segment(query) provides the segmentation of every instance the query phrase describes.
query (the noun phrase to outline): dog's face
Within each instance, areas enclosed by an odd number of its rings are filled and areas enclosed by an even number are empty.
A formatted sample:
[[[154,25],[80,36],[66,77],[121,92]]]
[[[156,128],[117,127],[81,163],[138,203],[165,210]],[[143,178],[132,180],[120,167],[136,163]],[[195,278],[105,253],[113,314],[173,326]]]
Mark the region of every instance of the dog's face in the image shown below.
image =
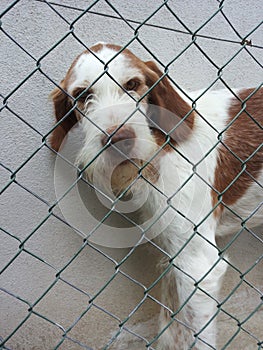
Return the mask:
[[[61,84],[61,88],[54,89],[53,95],[56,117],[60,123],[53,132],[50,143],[55,150],[59,149],[65,135],[76,122],[80,121],[85,134],[85,142],[79,153],[77,162],[84,170],[86,176],[93,183],[95,182],[109,192],[113,191],[114,195],[118,195],[134,182],[140,183],[141,178],[145,177],[153,183],[158,177],[158,171],[157,152],[161,145],[165,143],[166,133],[176,126],[176,122],[169,114],[163,115],[165,108],[180,117],[185,115],[188,107],[174,91],[167,79],[153,62],[143,62],[129,51],[118,46],[106,44],[97,44],[77,57],[71,66]],[[178,138],[182,137],[182,128],[176,131]]]

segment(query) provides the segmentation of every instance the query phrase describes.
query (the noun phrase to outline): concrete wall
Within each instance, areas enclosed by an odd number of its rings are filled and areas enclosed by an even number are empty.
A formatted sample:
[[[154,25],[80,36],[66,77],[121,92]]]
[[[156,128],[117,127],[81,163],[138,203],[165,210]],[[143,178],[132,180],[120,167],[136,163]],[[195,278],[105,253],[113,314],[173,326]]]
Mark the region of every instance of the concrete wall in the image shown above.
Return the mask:
[[[62,340],[63,330],[73,327],[59,349],[102,349],[119,329],[119,323],[126,318],[143,299],[143,285],[149,287],[158,276],[156,265],[162,255],[150,244],[139,246],[121,266],[121,271],[90,305],[89,300],[115,273],[115,262],[121,261],[128,253],[130,249],[98,248],[85,247],[56,280],[56,275],[82,247],[83,238],[55,216],[49,216],[49,207],[56,202],[53,179],[55,157],[48,148],[42,145],[42,137],[47,134],[53,123],[51,103],[48,96],[54,85],[46,76],[59,83],[73,59],[84,48],[70,33],[58,46],[54,45],[69,32],[69,24],[82,13],[77,10],[54,6],[63,19],[46,4],[38,1],[21,0],[7,13],[2,17],[2,28],[29,53],[27,53],[1,32],[1,72],[0,87],[1,97],[10,95],[8,99],[8,107],[1,112],[0,139],[1,162],[5,165],[0,167],[1,188],[9,183],[11,174],[20,168],[10,185],[1,195],[1,266],[6,267],[0,277],[1,298],[0,336],[4,339],[14,331],[26,317],[30,316],[5,344],[8,349],[45,350],[54,348]],[[193,45],[170,66],[172,76],[181,87],[190,90],[206,88],[216,79],[218,69]],[[86,14],[74,24],[74,33],[87,46],[103,41],[124,45],[133,38],[134,31],[124,22],[93,14]],[[150,51],[166,65],[191,42],[191,36],[168,30],[144,26],[139,31],[139,38]],[[260,61],[262,52],[261,48],[249,48],[239,53],[223,70],[223,78],[231,88],[243,86],[257,86],[263,78],[258,65],[249,53]],[[225,4],[224,12],[242,38],[261,21],[262,7],[257,0],[241,1],[234,0]],[[171,7],[192,31],[197,30],[217,9],[218,1],[189,0],[185,1],[170,1]],[[159,304],[148,298],[128,321],[126,327],[148,340],[156,333],[156,320]],[[242,272],[247,269],[262,255],[262,242],[245,232],[229,251],[230,256]],[[226,310],[242,321],[259,305],[258,293],[247,284],[243,283],[226,304]],[[240,44],[199,38],[197,42],[218,67],[222,67],[241,48]],[[262,309],[244,324],[245,331],[240,331],[228,349],[257,349],[256,341],[249,333],[262,340]],[[111,2],[125,18],[141,21],[145,20],[163,1],[136,1],[113,0]],[[220,13],[197,33],[240,42],[239,38]],[[144,340],[124,330],[111,349],[144,349]],[[219,349],[223,346],[238,329],[236,320],[222,314],[220,321]],[[148,22],[179,30],[185,30],[168,10],[163,8]],[[239,274],[230,268],[224,282],[223,297],[240,282]],[[257,288],[263,290],[262,268],[259,263],[247,276],[247,280]],[[143,59],[152,59],[151,55],[135,40],[129,47]],[[83,9],[94,1],[56,0],[57,4],[66,4]],[[116,15],[106,2],[100,1],[90,10]],[[262,33],[259,29],[247,37],[256,45],[263,45]],[[159,300],[160,292],[158,284],[150,293]],[[13,1],[1,0],[0,13]],[[15,89],[26,77],[30,77],[16,91]],[[57,207],[53,212],[62,217]],[[241,262],[237,255],[240,251],[243,257]],[[33,312],[27,311],[33,306]],[[36,304],[45,292],[44,297]]]

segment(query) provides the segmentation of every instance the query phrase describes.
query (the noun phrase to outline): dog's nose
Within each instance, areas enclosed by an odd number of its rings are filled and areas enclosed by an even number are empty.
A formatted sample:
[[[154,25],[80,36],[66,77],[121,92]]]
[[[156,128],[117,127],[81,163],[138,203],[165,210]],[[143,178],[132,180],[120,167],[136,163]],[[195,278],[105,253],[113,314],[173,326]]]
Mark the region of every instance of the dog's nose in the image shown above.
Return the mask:
[[[122,127],[114,133],[114,131],[118,128],[116,127],[108,128],[106,131],[107,134],[102,137],[101,141],[103,146],[104,146],[108,143],[114,145],[114,149],[118,149],[123,153],[128,156],[130,152],[134,146],[135,142],[135,134],[134,130],[130,127],[125,125]],[[108,135],[112,135],[113,136],[108,136]]]

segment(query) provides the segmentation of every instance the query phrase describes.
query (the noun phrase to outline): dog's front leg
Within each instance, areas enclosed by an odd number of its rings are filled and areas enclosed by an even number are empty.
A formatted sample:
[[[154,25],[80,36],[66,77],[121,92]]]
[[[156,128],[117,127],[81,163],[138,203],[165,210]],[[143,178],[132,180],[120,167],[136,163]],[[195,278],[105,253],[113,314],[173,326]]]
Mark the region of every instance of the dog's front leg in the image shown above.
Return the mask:
[[[183,350],[192,349],[199,350],[216,349],[216,330],[215,326],[217,311],[217,299],[220,286],[220,279],[226,269],[226,264],[219,258],[217,250],[213,242],[209,243],[197,234],[184,246],[181,241],[181,247],[175,243],[177,239],[175,238],[172,244],[167,245],[166,250],[170,250],[169,254],[175,253],[170,260],[163,264],[163,270],[166,271],[162,281],[162,302],[167,308],[162,307],[160,318],[160,334],[158,349],[163,350]]]

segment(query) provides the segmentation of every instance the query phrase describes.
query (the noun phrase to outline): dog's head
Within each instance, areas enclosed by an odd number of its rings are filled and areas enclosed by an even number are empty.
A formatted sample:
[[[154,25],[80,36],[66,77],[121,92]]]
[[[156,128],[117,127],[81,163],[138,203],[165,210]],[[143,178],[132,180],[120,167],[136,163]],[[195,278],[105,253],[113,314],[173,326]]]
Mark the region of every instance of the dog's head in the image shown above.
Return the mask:
[[[191,109],[188,105],[172,87],[166,75],[165,76],[153,61],[145,62],[138,58],[127,49],[123,49],[119,46],[99,43],[81,54],[75,59],[59,87],[54,90],[52,94],[57,124],[51,135],[51,145],[54,150],[58,151],[68,131],[79,121],[85,133],[85,142],[79,153],[77,162],[85,169],[85,173],[91,182],[98,181],[105,185],[105,178],[110,174],[110,186],[114,193],[118,194],[133,182],[144,176],[152,182],[158,178],[158,168],[157,159],[158,149],[168,141],[172,143],[181,141],[186,137],[193,125],[193,119],[191,115]],[[181,124],[182,118],[186,118],[187,129]]]

